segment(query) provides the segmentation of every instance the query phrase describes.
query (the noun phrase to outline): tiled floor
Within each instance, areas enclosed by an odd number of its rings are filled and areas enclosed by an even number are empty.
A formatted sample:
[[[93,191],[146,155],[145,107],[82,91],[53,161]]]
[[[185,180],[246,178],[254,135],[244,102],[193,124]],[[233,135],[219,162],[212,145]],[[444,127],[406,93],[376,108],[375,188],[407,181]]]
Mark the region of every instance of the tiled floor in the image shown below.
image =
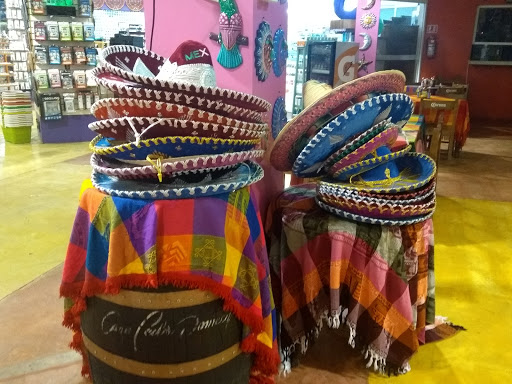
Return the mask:
[[[62,302],[58,297],[61,267],[75,211],[81,181],[89,175],[87,143],[56,145],[9,145],[0,141],[0,202],[2,217],[0,224],[0,270],[2,277],[0,284],[0,353],[0,383],[73,384],[86,383],[80,376],[80,365],[78,355],[67,348],[71,332],[61,326]],[[502,201],[512,201],[512,128],[487,126],[473,127],[472,134],[459,158],[448,163],[442,159],[439,173],[438,194],[443,196]],[[349,348],[342,332],[324,331],[316,345],[311,348],[299,367],[287,378],[278,380],[279,384],[300,383],[367,383],[369,373],[363,368],[360,355]]]

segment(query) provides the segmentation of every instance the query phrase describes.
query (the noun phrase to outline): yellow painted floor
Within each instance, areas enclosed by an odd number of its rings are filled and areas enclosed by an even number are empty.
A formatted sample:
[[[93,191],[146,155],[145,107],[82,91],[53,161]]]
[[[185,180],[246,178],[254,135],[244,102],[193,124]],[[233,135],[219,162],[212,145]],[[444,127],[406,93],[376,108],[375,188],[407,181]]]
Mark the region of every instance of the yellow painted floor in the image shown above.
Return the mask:
[[[508,304],[512,293],[512,127],[473,126],[471,136],[458,159],[441,161],[438,185],[439,205],[434,218],[436,242],[436,312],[469,329],[450,339],[421,347],[419,353],[411,360],[412,372],[400,377],[383,378],[370,373],[363,367],[360,355],[347,346],[347,337],[344,331],[324,331],[298,367],[290,376],[278,380],[278,384],[371,383],[503,383],[512,377],[512,331],[512,307]],[[77,354],[69,350],[70,332],[61,326],[62,304],[58,297],[61,267],[73,222],[81,181],[90,175],[88,143],[58,144],[40,144],[34,132],[33,144],[15,145],[4,142],[0,134],[0,325],[0,383],[77,384],[86,382],[80,377],[80,365]]]

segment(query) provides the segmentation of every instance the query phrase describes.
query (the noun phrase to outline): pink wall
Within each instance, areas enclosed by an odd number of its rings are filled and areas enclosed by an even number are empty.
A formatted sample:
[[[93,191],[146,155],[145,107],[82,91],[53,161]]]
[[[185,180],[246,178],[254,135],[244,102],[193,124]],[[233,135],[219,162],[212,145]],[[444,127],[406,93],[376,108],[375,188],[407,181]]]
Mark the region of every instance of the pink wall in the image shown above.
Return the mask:
[[[367,10],[363,10],[363,7],[367,5],[367,0],[364,1],[359,1],[358,6],[356,18],[355,38],[355,42],[359,43],[362,47],[363,39],[360,35],[360,33],[368,33],[372,39],[372,44],[368,50],[364,51],[359,51],[359,59],[361,60],[364,54],[366,61],[373,61],[368,67],[368,73],[375,72],[375,64],[377,52],[377,44],[379,24],[380,9],[381,5],[381,0],[376,0],[374,5],[371,9]],[[361,25],[360,21],[362,16],[368,13],[372,13],[376,16],[377,20],[376,24],[373,28],[369,29],[364,29]],[[366,75],[365,71],[359,73],[360,76]]]
[[[165,57],[170,56],[176,47],[185,40],[194,40],[205,44],[209,49],[212,55],[218,86],[256,95],[265,99],[273,105],[278,96],[285,96],[285,76],[284,72],[278,79],[272,72],[264,83],[257,80],[254,62],[255,35],[260,22],[264,20],[268,22],[273,33],[280,27],[287,33],[287,4],[262,0],[237,0],[237,4],[244,23],[242,33],[249,38],[249,46],[239,46],[244,60],[240,67],[233,69],[225,69],[217,63],[216,58],[220,48],[217,43],[209,39],[209,32],[218,33],[219,28],[218,21],[220,10],[218,2],[211,0],[155,0],[155,20],[153,32],[153,41],[151,50]],[[265,177],[256,186],[261,213],[264,219],[269,200],[283,189],[283,174],[274,170],[268,162],[269,150],[262,164],[265,171]],[[153,0],[144,0],[146,27],[146,46],[150,49],[151,34],[153,22]],[[264,142],[265,149],[270,148],[272,142]],[[270,128],[271,111],[266,118]]]

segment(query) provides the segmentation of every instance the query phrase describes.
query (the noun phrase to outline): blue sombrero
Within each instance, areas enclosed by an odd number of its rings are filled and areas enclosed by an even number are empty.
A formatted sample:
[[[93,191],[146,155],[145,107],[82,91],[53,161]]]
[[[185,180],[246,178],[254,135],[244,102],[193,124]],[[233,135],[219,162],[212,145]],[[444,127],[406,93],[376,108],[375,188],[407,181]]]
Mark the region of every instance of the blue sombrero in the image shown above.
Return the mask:
[[[342,168],[338,168],[336,164],[327,170],[333,179],[341,181],[346,181],[353,177],[374,169],[383,166],[393,160],[403,156],[410,151],[411,146],[401,150],[393,152],[386,146],[382,146],[367,155],[363,160],[351,164]],[[375,175],[376,178],[383,177],[381,169],[379,169],[370,175]]]
[[[163,158],[174,157],[182,157],[213,154],[247,151],[255,147],[260,141],[259,139],[253,140],[242,140],[211,138],[207,137],[176,136],[160,137],[143,140],[136,142],[117,142],[111,139],[107,139],[99,135],[90,142],[90,149],[95,153],[123,160],[143,160],[150,156],[157,155]]]
[[[256,163],[249,161],[240,164],[237,168],[231,169],[225,169],[205,173],[189,174],[178,176],[159,182],[156,180],[128,180],[93,172],[91,178],[94,187],[104,193],[114,196],[138,199],[182,199],[209,196],[233,191],[244,187],[254,183],[262,179],[263,175],[263,169]]]
[[[295,174],[301,177],[307,177],[318,176],[317,171],[328,157],[341,148],[348,140],[387,119],[392,123],[401,127],[405,125],[412,114],[413,108],[413,103],[408,95],[395,93],[376,96],[354,105],[336,118],[318,132],[307,144],[295,161],[292,170]]]
[[[377,225],[395,226],[399,226],[415,224],[424,221],[428,219],[433,216],[434,211],[427,214],[411,217],[400,219],[388,219],[374,218],[356,214],[350,213],[334,207],[323,202],[316,198],[316,203],[323,209],[331,213],[343,218],[358,222]]]
[[[435,162],[428,156],[423,154],[409,152],[390,161],[381,164],[360,174],[353,173],[349,181],[331,183],[320,180],[320,185],[329,184],[330,186],[348,190],[362,190],[370,192],[387,193],[395,193],[419,189],[431,181],[436,176],[436,167]]]

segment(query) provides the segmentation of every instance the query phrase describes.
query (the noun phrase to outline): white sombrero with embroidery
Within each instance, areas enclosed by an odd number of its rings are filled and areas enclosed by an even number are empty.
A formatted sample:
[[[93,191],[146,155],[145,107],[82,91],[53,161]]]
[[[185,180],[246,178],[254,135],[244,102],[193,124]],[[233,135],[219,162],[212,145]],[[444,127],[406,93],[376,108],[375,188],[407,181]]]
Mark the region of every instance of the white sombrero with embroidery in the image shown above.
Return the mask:
[[[100,64],[106,71],[96,71],[95,76],[99,79],[104,79],[108,81],[115,81],[136,87],[164,91],[172,95],[176,93],[208,99],[230,104],[248,110],[260,112],[265,112],[271,109],[270,103],[256,96],[217,87],[210,52],[203,44],[193,41],[184,41],[168,59],[149,51],[137,47],[125,45],[113,46],[108,47],[101,51],[99,58]],[[155,92],[148,95],[155,96]]]

